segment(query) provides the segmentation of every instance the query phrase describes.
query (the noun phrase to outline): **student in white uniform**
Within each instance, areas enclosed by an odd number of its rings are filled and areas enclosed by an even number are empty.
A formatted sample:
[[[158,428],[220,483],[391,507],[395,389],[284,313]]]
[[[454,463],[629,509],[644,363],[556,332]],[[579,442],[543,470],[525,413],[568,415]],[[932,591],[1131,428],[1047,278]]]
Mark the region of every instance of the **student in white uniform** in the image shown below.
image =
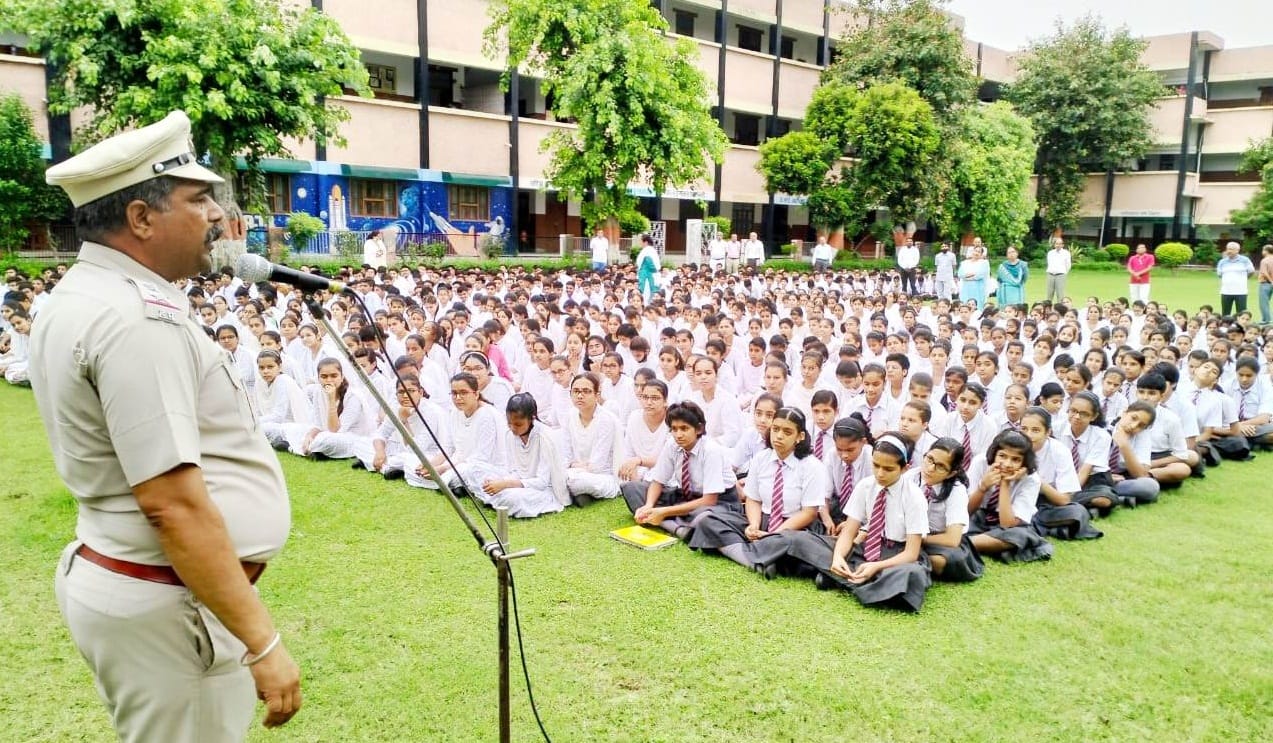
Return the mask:
[[[1004,431],[995,436],[986,455],[976,457],[974,468],[969,473],[971,485],[969,504],[972,515],[969,531],[973,545],[981,555],[992,555],[1004,561],[1030,561],[1051,559],[1054,547],[1031,525],[1037,506],[1040,485],[1035,454],[1027,438],[1017,431]]]
[[[313,459],[347,459],[355,457],[360,445],[366,443],[374,429],[375,421],[373,413],[364,406],[363,398],[353,390],[345,377],[341,363],[335,358],[328,357],[317,363],[318,383],[310,386],[308,393],[311,407],[307,422],[311,428],[298,438],[299,427],[289,426],[289,445],[293,453]]]
[[[541,425],[536,425],[538,419],[535,399],[527,393],[516,393],[509,399],[506,409],[506,428],[502,431],[503,465],[498,471],[474,472],[475,477],[484,473],[479,482],[470,483],[476,498],[493,508],[507,507],[511,517],[530,518],[563,510],[570,502],[565,475],[553,436]]]
[[[434,439],[441,441],[444,437],[445,415],[440,408],[424,396],[418,376],[409,372],[402,375],[395,391],[397,406],[396,414],[426,457],[436,456],[441,451]],[[420,462],[403,440],[392,419],[386,418],[366,446],[359,448],[355,467],[378,473],[388,480],[402,479],[407,471],[419,468]]]
[[[623,432],[620,457],[617,473],[621,482],[644,480],[668,441],[668,429],[665,418],[667,409],[667,386],[657,379],[650,379],[642,384],[636,395],[639,408],[629,413]]]
[[[593,500],[615,498],[619,493],[620,484],[614,473],[615,443],[619,428],[618,423],[599,403],[601,384],[598,375],[585,371],[572,377],[569,388],[574,405],[573,411],[565,417],[562,454],[566,467],[567,486],[571,496],[577,505],[585,505]]]
[[[257,358],[258,377],[254,389],[261,429],[274,448],[287,449],[286,427],[291,424],[308,428],[313,425],[308,420],[309,402],[304,392],[295,381],[282,372],[283,357],[276,351],[267,349],[259,352]]]
[[[476,487],[482,477],[469,478],[469,473],[481,473],[484,468],[501,468],[504,464],[499,441],[505,424],[503,418],[489,402],[480,396],[477,379],[471,374],[460,372],[451,377],[451,395],[453,406],[447,411],[448,419],[443,428],[446,434],[441,442],[443,451],[430,459],[440,477],[446,478],[449,487],[454,489],[462,485],[456,469],[470,488]],[[406,472],[406,482],[415,487],[433,487],[427,469],[422,465]]]
[[[719,364],[716,360],[708,356],[699,356],[693,358],[692,367],[696,389],[687,395],[686,399],[695,403],[705,412],[707,423],[707,436],[725,449],[732,449],[742,434],[744,425],[738,399],[733,395],[719,388],[718,381]]]
[[[923,549],[929,558],[934,579],[955,582],[966,582],[978,579],[984,573],[984,563],[966,535],[969,521],[967,475],[962,469],[963,453],[962,443],[947,437],[936,440],[919,459],[921,465],[906,476],[914,478],[916,487],[922,492],[929,507],[929,533],[923,540]]]

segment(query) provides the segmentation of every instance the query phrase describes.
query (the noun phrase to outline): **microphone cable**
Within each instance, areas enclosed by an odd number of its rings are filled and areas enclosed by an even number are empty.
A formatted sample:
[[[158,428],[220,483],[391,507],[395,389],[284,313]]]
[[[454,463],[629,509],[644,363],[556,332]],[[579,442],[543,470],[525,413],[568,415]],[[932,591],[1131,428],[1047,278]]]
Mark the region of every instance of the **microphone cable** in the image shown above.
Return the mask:
[[[512,609],[520,663],[532,712],[539,730],[546,743],[551,743],[551,739],[542,720],[533,692],[532,683],[525,654],[523,637],[513,565],[511,561],[507,561]],[[477,500],[472,490],[441,444],[431,426],[421,412],[415,400],[411,400],[411,406],[415,415],[423,425],[434,445],[441,453],[463,489],[466,500],[472,504],[502,553],[507,553],[506,546],[484,512],[483,504]],[[377,325],[362,296],[351,288],[346,288],[345,295],[352,296],[361,309],[368,326],[372,328],[382,349],[387,348],[387,338],[383,330]],[[395,386],[403,384],[401,375],[395,363],[391,361],[389,365],[396,381]]]

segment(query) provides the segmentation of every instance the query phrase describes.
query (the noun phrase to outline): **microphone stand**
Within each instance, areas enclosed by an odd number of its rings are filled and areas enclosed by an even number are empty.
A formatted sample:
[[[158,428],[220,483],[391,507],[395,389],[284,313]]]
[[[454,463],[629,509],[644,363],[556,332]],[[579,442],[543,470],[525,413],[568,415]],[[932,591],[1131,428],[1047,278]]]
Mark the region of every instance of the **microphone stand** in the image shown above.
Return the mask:
[[[416,456],[483,552],[493,563],[496,569],[498,589],[498,616],[499,740],[503,743],[511,743],[509,613],[509,592],[511,580],[510,561],[535,555],[536,549],[530,548],[514,552],[508,552],[508,507],[498,507],[495,539],[487,539],[451,489],[419,447],[411,433],[356,361],[346,346],[338,342],[341,353],[403,439],[404,443]],[[308,291],[303,297],[312,317],[319,321],[329,336],[338,340],[340,336],[330,324],[321,303]]]

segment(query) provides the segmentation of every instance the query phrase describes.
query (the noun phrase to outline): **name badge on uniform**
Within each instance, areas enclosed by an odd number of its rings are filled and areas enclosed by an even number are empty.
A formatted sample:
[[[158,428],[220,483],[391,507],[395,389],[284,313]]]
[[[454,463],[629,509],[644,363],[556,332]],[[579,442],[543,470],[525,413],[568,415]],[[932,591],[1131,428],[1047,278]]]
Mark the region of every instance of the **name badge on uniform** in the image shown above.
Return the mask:
[[[162,291],[155,285],[149,282],[135,282],[144,302],[145,314],[147,318],[160,320],[174,325],[183,323],[184,311],[169,301]]]

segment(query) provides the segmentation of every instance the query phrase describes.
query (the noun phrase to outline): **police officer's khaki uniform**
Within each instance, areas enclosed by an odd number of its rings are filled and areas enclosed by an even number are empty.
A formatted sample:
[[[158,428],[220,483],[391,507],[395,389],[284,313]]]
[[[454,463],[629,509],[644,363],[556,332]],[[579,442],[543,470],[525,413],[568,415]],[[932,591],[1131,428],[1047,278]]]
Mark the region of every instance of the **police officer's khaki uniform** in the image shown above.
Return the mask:
[[[122,253],[102,245],[84,243],[77,261],[46,305],[32,331],[32,385],[59,473],[79,505],[75,540],[63,551],[55,582],[57,599],[72,636],[89,665],[120,740],[141,742],[242,741],[254,714],[255,690],[250,671],[239,664],[245,648],[184,586],[145,581],[102,568],[75,552],[83,544],[104,556],[143,565],[170,564],[131,491],[132,487],[187,463],[198,466],[240,560],[264,563],[281,550],[291,525],[285,482],[275,455],[258,428],[252,403],[226,353],[209,338],[189,312],[187,298],[170,283]],[[188,141],[188,121],[182,131],[160,127],[159,136],[182,134]]]

